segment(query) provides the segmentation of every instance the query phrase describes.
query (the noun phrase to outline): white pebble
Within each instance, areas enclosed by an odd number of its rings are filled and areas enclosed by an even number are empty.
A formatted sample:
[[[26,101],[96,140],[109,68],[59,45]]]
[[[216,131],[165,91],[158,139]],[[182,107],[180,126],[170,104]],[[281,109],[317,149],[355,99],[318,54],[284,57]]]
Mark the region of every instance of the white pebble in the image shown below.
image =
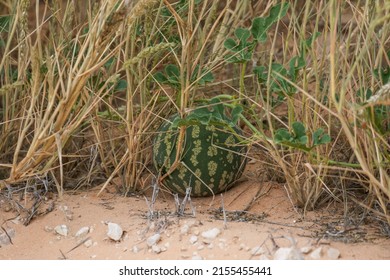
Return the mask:
[[[190,226],[187,224],[183,225],[180,229],[180,233],[181,235],[185,235],[189,232]]]
[[[251,255],[253,256],[257,256],[265,253],[265,250],[260,246],[255,246],[257,247],[253,247],[251,250]]]
[[[138,253],[139,251],[139,249],[135,244],[132,248],[132,252],[134,253]]]
[[[147,242],[148,247],[152,247],[153,245],[157,244],[160,239],[161,239],[161,235],[157,233],[153,235],[148,238],[146,242]]]
[[[90,229],[90,228],[85,226],[85,227],[80,228],[75,235],[76,238],[82,238],[84,237],[89,233]]]
[[[156,245],[152,245],[152,251],[157,254],[159,254],[161,251],[160,247]]]
[[[196,254],[195,253],[192,257],[192,260],[203,260],[203,259],[200,255]]]
[[[69,230],[67,226],[65,225],[59,225],[54,228],[54,229],[56,233],[63,236],[67,236],[69,232]]]
[[[327,250],[327,257],[331,260],[337,260],[340,256],[340,251],[338,249],[334,248],[333,249],[332,247]]]
[[[88,239],[88,240],[84,242],[84,246],[88,248],[92,246],[93,245],[93,241],[90,239]]]
[[[215,228],[211,229],[207,231],[202,232],[201,236],[204,238],[209,239],[215,239],[221,232],[218,228]]]
[[[274,260],[302,260],[304,259],[301,253],[296,249],[292,247],[280,247],[274,254]]]
[[[108,225],[108,229],[107,234],[108,237],[115,241],[119,241],[121,238],[123,234],[123,230],[122,229],[118,224],[109,222],[107,225]]]
[[[192,235],[189,240],[189,241],[191,244],[195,244],[198,240],[198,237],[196,235]]]
[[[307,246],[300,248],[301,253],[305,254],[309,253],[312,249],[312,247],[310,246]]]
[[[310,255],[311,258],[315,260],[321,259],[322,247],[318,247],[320,248],[315,249]]]

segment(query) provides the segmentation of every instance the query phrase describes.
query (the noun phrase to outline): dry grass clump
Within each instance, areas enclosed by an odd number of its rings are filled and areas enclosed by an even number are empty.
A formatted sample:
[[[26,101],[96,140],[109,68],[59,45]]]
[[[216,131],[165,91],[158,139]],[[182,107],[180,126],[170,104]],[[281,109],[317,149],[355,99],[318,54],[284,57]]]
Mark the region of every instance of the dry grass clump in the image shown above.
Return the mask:
[[[155,174],[150,171],[151,141],[160,122],[174,111],[183,116],[200,102],[224,93],[223,103],[240,103],[244,109],[240,123],[247,131],[245,141],[259,151],[264,167],[272,172],[276,167],[294,204],[305,209],[312,209],[331,201],[347,202],[353,200],[377,211],[378,217],[388,219],[390,192],[390,48],[389,1],[297,1],[290,4],[285,16],[275,22],[268,31],[267,39],[256,47],[247,62],[234,62],[224,41],[235,36],[238,28],[249,28],[254,18],[268,16],[274,5],[288,1],[240,1],[150,0],[128,1],[112,0],[90,1],[1,1],[0,6],[0,189],[8,191],[21,184],[45,181],[60,194],[65,190],[103,183],[101,191],[115,178],[122,179],[118,188],[124,195],[150,185]],[[355,189],[364,190],[366,197],[356,196]]]

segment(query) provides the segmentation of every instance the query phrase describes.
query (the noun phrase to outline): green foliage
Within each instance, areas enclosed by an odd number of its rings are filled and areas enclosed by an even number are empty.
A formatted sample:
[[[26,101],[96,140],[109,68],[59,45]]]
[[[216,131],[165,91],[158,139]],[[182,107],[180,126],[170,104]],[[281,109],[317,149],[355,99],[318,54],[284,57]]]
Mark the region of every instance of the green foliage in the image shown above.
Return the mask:
[[[4,32],[8,32],[10,23],[11,21],[11,16],[9,15],[0,15],[0,33]]]
[[[165,65],[164,71],[155,73],[153,77],[157,82],[161,84],[165,84],[171,86],[172,88],[179,89],[181,88],[180,79],[180,70],[178,66],[171,64]],[[211,71],[205,68],[201,70],[198,78],[199,69],[199,65],[197,65],[194,70],[191,76],[190,82],[199,85],[203,85],[214,80],[214,77]]]
[[[390,82],[390,66],[388,65],[385,66],[376,68],[373,72],[375,77],[378,79],[383,83],[381,84],[386,84]],[[390,49],[387,53],[387,59],[390,59]]]
[[[284,128],[278,129],[275,133],[274,137],[274,141],[278,144],[280,144],[291,147],[296,148],[300,150],[308,152],[315,147],[320,145],[329,143],[331,140],[330,136],[321,128],[320,128],[313,132],[311,139],[312,139],[312,144],[308,147],[308,138],[307,131],[303,123],[299,122],[295,122],[291,125],[292,127],[292,132]]]
[[[243,110],[242,106],[238,104],[231,104],[229,107],[226,103],[222,102],[220,98],[216,97],[211,99],[203,106],[201,106],[192,111],[185,119],[179,119],[177,118],[173,124],[173,127],[184,126],[194,123],[200,123],[204,125],[219,124],[217,125],[235,127],[237,124]]]
[[[298,72],[306,67],[306,58],[305,54],[307,50],[311,48],[313,41],[321,34],[317,32],[312,35],[301,44],[300,53],[299,55],[292,57],[288,63],[289,68],[285,68],[282,64],[276,63],[272,63],[271,67],[259,66],[254,68],[254,72],[258,79],[261,84],[266,84],[270,75],[270,81],[269,86],[271,93],[277,93],[279,101],[284,99],[286,95],[290,97],[297,92],[297,91],[293,84],[297,83],[298,79]]]
[[[252,60],[253,52],[257,44],[265,42],[267,38],[267,33],[270,27],[276,22],[285,16],[289,7],[288,3],[278,4],[271,8],[270,13],[267,17],[258,17],[253,20],[250,29],[244,28],[237,28],[234,33],[235,38],[229,38],[224,41],[224,45],[231,53],[226,58],[227,61],[231,63],[242,63]]]
[[[370,99],[373,95],[372,89],[369,89],[362,88],[357,91],[357,96],[364,101],[360,103],[359,106],[365,106],[367,107],[363,109],[363,117],[364,121],[370,123],[374,127],[376,131],[383,135],[390,133],[390,106],[388,105],[379,104],[372,106],[366,106],[369,105],[366,101]]]
[[[276,22],[285,16],[289,7],[289,3],[284,3],[283,5],[281,4],[275,5],[275,6],[271,8],[269,16],[264,18],[260,17],[255,18],[252,23],[252,25],[251,32],[254,39],[255,40],[259,42],[265,42],[267,38],[267,33],[270,27]]]

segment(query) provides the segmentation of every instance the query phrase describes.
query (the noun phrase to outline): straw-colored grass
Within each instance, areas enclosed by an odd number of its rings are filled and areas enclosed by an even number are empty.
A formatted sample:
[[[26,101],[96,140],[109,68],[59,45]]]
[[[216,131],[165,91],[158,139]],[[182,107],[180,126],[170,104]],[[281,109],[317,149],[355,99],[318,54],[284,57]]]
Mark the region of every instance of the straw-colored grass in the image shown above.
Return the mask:
[[[225,40],[233,37],[237,28],[250,27],[253,18],[268,15],[272,6],[282,1],[240,1],[150,0],[128,1],[111,0],[91,1],[22,1],[0,0],[0,189],[9,190],[18,185],[47,178],[50,189],[61,194],[66,190],[102,184],[100,192],[117,177],[121,179],[118,189],[123,195],[150,187],[156,175],[151,168],[151,140],[161,122],[175,111],[184,116],[201,101],[222,94],[231,98],[221,102],[239,102],[244,108],[240,122],[246,132],[247,145],[261,152],[259,159],[254,153],[247,156],[260,162],[272,173],[275,168],[282,171],[278,176],[285,182],[286,190],[296,206],[309,210],[331,201],[343,202],[346,210],[350,200],[363,205],[388,221],[390,192],[390,60],[390,1],[292,1],[285,16],[270,28],[266,42],[258,44],[249,62],[232,64],[226,59],[231,54],[224,46]],[[314,142],[313,133],[319,129],[331,136],[331,142],[307,148],[277,142],[275,136],[282,128],[292,133],[294,121],[305,125],[308,145]],[[155,76],[168,65],[175,65],[179,72],[177,86],[162,83]],[[272,71],[272,64],[278,63],[288,70],[290,58],[301,55],[305,64],[291,77],[284,72]],[[295,93],[279,92],[279,97],[273,89],[275,81],[284,82]],[[254,72],[255,66],[264,66],[265,80],[258,79]],[[199,83],[207,72],[212,72],[214,80],[205,84]],[[303,47],[305,40],[316,33],[311,46]],[[364,190],[365,196],[357,195],[356,189]]]

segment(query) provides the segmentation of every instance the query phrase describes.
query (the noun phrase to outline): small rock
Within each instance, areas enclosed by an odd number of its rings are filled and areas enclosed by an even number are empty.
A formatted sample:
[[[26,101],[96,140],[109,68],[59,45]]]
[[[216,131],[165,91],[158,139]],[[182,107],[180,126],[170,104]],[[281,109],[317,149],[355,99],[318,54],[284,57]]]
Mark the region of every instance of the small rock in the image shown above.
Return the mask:
[[[180,233],[181,235],[185,235],[189,232],[190,228],[191,227],[187,224],[184,224],[180,229]]]
[[[198,240],[198,237],[196,235],[192,235],[189,240],[189,241],[191,244],[195,244]]]
[[[192,259],[193,260],[203,260],[203,259],[200,255],[196,254],[193,254]]]
[[[68,227],[65,225],[59,225],[54,228],[54,229],[56,233],[62,236],[66,236],[65,237],[68,235],[69,231]]]
[[[313,248],[310,246],[306,246],[301,248],[300,249],[301,253],[306,254],[308,254]]]
[[[107,236],[111,239],[115,241],[119,241],[121,238],[123,234],[123,230],[122,229],[118,224],[109,222],[107,225],[108,227]]]
[[[138,253],[139,251],[139,249],[135,244],[132,248],[132,252],[134,253]]]
[[[334,248],[330,247],[332,248],[328,248],[327,253],[327,257],[331,260],[337,260],[340,256],[340,251],[338,249]]]
[[[202,232],[201,236],[204,238],[209,239],[215,239],[221,232],[218,228],[215,228],[211,229],[207,231]]]
[[[167,251],[167,247],[165,246],[161,246],[160,248],[161,252],[163,252]]]
[[[255,246],[257,247],[253,247],[251,250],[251,255],[253,256],[257,256],[265,253],[265,250],[260,246]]]
[[[152,248],[151,248],[153,252],[157,254],[161,253],[161,251],[160,247],[156,245],[152,245]]]
[[[49,226],[46,225],[44,228],[45,231],[48,232],[52,232],[53,230],[53,228]]]
[[[79,229],[75,235],[76,238],[81,238],[79,239],[83,238],[89,233],[90,229],[89,227],[83,227]]]
[[[261,254],[259,258],[259,260],[269,260],[268,256],[264,254]]]
[[[90,239],[89,239],[84,242],[84,246],[87,248],[91,247],[93,245],[93,241]]]
[[[300,251],[292,247],[281,247],[275,252],[274,256],[274,260],[302,260],[304,259]]]
[[[146,242],[147,242],[148,247],[153,247],[151,246],[156,245],[161,238],[161,235],[157,233],[153,235],[148,238]]]
[[[225,249],[226,245],[225,247],[226,244],[224,242],[220,242],[219,241],[218,246],[221,250]]]
[[[11,228],[5,230],[8,232],[6,233],[0,230],[0,247],[1,249],[1,245],[7,245],[11,244],[11,241],[13,241],[9,238],[13,238],[15,235],[15,230]]]
[[[310,255],[311,258],[315,260],[321,259],[322,247],[319,247],[313,251]]]

